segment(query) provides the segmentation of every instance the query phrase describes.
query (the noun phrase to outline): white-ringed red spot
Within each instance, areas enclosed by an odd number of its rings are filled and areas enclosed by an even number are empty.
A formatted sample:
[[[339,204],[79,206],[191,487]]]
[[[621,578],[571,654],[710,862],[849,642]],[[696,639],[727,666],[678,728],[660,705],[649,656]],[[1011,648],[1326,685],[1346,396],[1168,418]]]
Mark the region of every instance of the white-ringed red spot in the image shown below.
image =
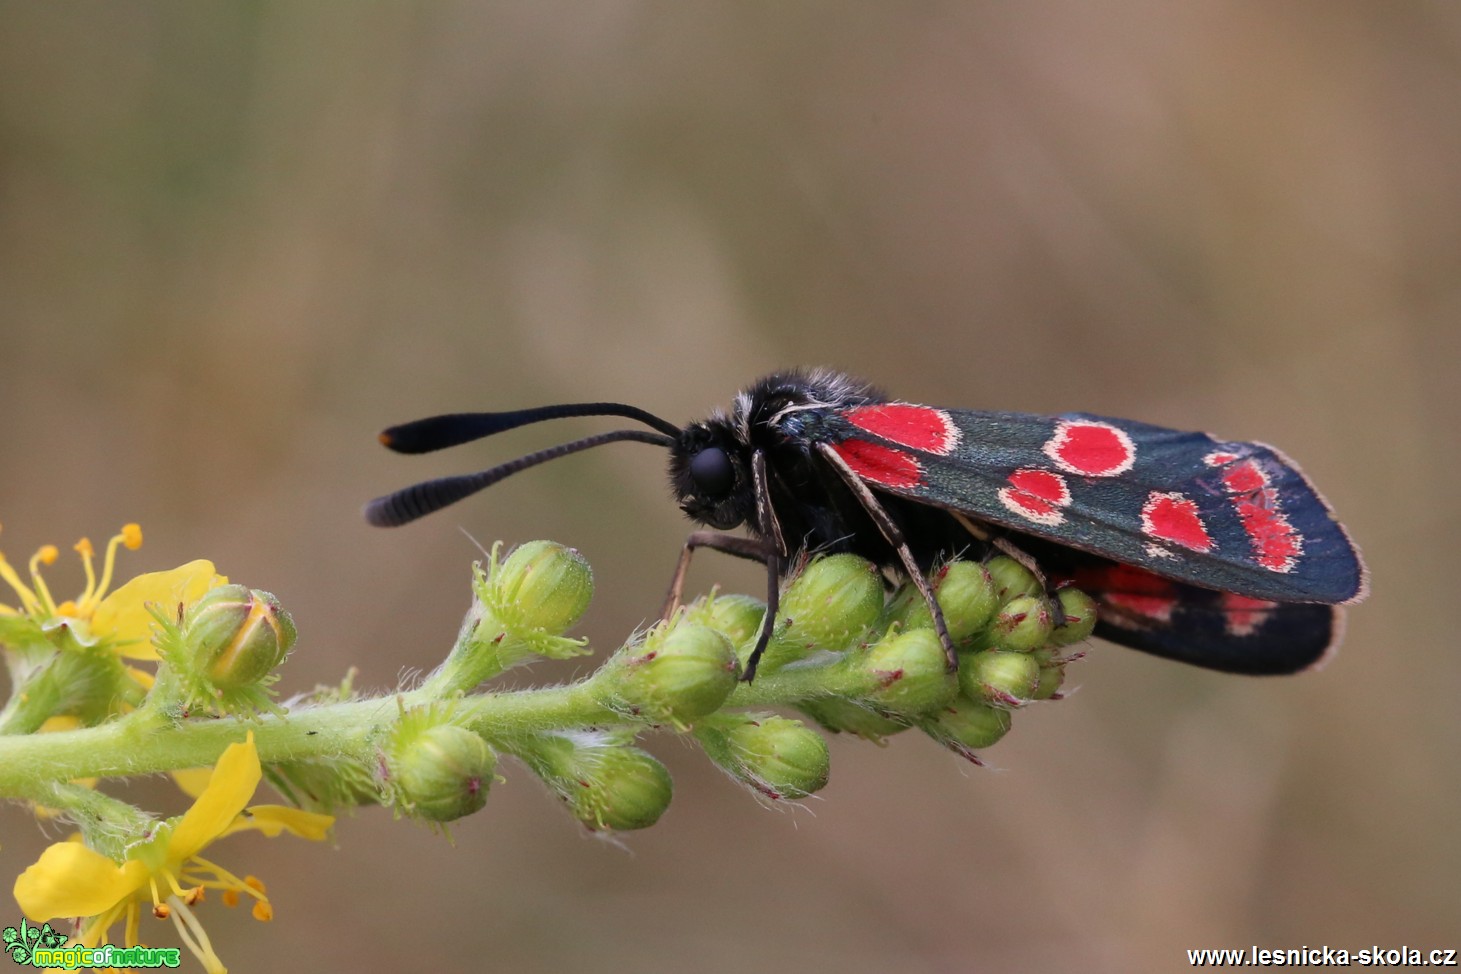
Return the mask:
[[[903,403],[881,403],[848,409],[842,414],[852,425],[886,440],[906,447],[940,455],[947,455],[956,447],[961,437],[961,432],[946,411],[925,406]]]
[[[1272,487],[1270,477],[1256,458],[1241,459],[1236,455],[1219,451],[1204,458],[1210,465],[1224,467],[1220,475],[1223,485],[1249,539],[1255,559],[1260,566],[1279,573],[1291,572],[1303,550],[1302,539],[1281,509],[1279,492]]]
[[[897,488],[909,488],[918,485],[922,477],[922,468],[914,458],[896,449],[862,440],[848,439],[831,446],[854,473],[864,480],[876,485]]]
[[[1052,471],[1028,468],[1014,470],[1007,478],[1010,486],[1001,488],[998,494],[1000,500],[1008,510],[1032,522],[1049,526],[1060,525],[1064,519],[1064,513],[1059,509],[1070,505],[1071,495],[1064,477]]]
[[[1053,436],[1044,445],[1042,449],[1060,469],[1073,474],[1090,477],[1106,477],[1117,476],[1130,470],[1135,463],[1136,447],[1129,434],[1112,424],[1089,420],[1058,420]]]
[[[1178,492],[1162,492],[1154,491],[1149,494],[1141,512],[1142,531],[1150,537],[1172,542],[1203,554],[1213,548],[1213,543],[1201,519],[1196,502]]]

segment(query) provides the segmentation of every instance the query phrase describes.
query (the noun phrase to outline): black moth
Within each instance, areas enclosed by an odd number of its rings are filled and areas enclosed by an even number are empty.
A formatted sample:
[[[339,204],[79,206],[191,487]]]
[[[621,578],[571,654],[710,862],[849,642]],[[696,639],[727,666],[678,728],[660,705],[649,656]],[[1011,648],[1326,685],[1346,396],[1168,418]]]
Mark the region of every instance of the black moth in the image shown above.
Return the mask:
[[[672,488],[684,513],[703,526],[688,537],[671,585],[666,613],[676,607],[692,550],[702,546],[761,561],[767,566],[768,612],[742,678],[750,680],[772,633],[782,577],[807,553],[853,552],[918,585],[953,668],[957,658],[926,574],[943,559],[1007,552],[1039,570],[1051,588],[1075,583],[1098,600],[1098,636],[1151,653],[1219,670],[1252,674],[1294,673],[1320,663],[1339,641],[1341,606],[1364,598],[1367,578],[1358,552],[1322,498],[1291,461],[1271,447],[1085,414],[1055,416],[942,409],[891,400],[868,384],[838,372],[820,369],[772,374],[739,393],[731,410],[681,428],[634,406],[616,403],[562,404],[512,412],[449,414],[395,426],[381,434],[381,442],[398,453],[425,453],[551,418],[609,415],[631,418],[655,430],[618,430],[566,443],[472,474],[427,481],[374,500],[364,514],[376,526],[398,526],[454,503],[520,470],[601,444],[626,440],[666,447]],[[722,533],[742,526],[750,537]]]

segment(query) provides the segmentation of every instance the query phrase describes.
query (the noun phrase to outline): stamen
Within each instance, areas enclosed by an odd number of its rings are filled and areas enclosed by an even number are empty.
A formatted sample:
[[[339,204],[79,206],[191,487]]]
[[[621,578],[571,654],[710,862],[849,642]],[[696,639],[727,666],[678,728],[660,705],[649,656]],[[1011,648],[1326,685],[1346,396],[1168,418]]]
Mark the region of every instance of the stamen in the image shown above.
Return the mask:
[[[4,580],[14,590],[21,600],[21,610],[27,612],[34,611],[38,604],[36,597],[20,578],[4,557],[3,553],[0,553],[0,580]]]
[[[174,897],[185,897],[188,891],[181,886],[176,875],[170,870],[163,871],[163,874],[169,887],[172,891]]]
[[[161,905],[161,898],[159,894],[156,877],[155,875],[149,875],[148,882],[152,900],[154,907]]]
[[[57,614],[56,605],[39,571],[41,565],[53,565],[58,556],[58,551],[55,546],[47,544],[40,547],[30,560],[29,567],[32,579],[32,584],[38,597],[41,608],[49,615]]]
[[[230,888],[225,890],[222,896],[222,900],[225,906],[232,908],[237,906],[240,900],[239,892],[235,889]]]
[[[87,586],[77,601],[80,606],[86,606],[96,591],[96,578],[94,568],[94,548],[88,538],[83,537],[73,546],[82,559],[87,581]]]
[[[173,920],[181,938],[190,951],[201,960],[208,974],[226,974],[226,969],[216,954],[202,925],[187,906],[175,897],[168,900],[175,908]]]
[[[139,526],[135,524],[123,525],[122,532],[109,539],[103,566],[102,578],[93,595],[96,600],[103,598],[110,587],[114,572],[116,552],[119,545],[125,544],[130,550],[134,550],[141,545],[141,531]]]
[[[226,869],[196,854],[189,862],[192,867],[201,869],[213,875],[218,882],[207,885],[216,885],[225,889],[224,900],[228,904],[229,893],[233,894],[235,904],[239,893],[246,893],[258,900],[266,899],[264,882],[253,876],[247,876],[241,879]]]
[[[23,581],[0,553],[0,578],[10,585],[20,598],[23,610],[30,612],[36,612],[40,607],[38,598]]]

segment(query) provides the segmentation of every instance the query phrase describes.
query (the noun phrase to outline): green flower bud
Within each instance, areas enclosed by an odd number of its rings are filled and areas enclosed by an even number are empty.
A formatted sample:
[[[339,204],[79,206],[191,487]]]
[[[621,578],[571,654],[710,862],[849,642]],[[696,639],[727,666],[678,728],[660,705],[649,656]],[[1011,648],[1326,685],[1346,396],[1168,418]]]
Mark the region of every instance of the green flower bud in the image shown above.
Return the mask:
[[[1031,699],[1038,700],[1047,700],[1052,698],[1060,689],[1063,684],[1065,676],[1065,663],[1041,663],[1039,670],[1038,682]]]
[[[1051,641],[1054,645],[1063,646],[1079,642],[1091,636],[1098,619],[1098,608],[1095,600],[1084,592],[1074,587],[1064,587],[1055,594],[1065,615],[1065,623],[1053,631]]]
[[[653,721],[670,723],[682,728],[695,719],[718,710],[735,687],[739,670],[737,657],[729,640],[719,631],[691,623],[682,623],[668,629],[661,628],[652,632],[641,645],[622,652],[604,672],[604,678],[614,680],[614,694],[619,705]]]
[[[898,715],[917,716],[945,704],[956,693],[956,680],[948,671],[945,653],[936,633],[930,629],[913,629],[882,640],[848,662],[873,677],[864,698],[877,709]]]
[[[998,595],[992,577],[984,566],[974,562],[954,561],[943,567],[936,580],[936,593],[952,638],[959,643],[965,641],[987,628],[998,606]]]
[[[989,705],[960,694],[949,704],[922,720],[920,726],[931,736],[947,747],[972,760],[978,761],[973,752],[994,745],[1009,731],[1012,719],[1009,710]]]
[[[696,729],[696,737],[709,757],[732,777],[772,800],[797,800],[814,793],[826,785],[830,768],[830,757],[825,739],[798,721],[771,714],[719,715]]]
[[[603,749],[596,754],[592,773],[572,783],[575,789],[567,800],[575,815],[591,830],[625,831],[645,828],[654,825],[669,805],[673,790],[671,778],[666,768],[647,752],[633,747],[623,746]]]
[[[780,601],[781,630],[778,634],[779,641],[794,642],[810,649],[840,649],[862,636],[878,617],[884,604],[882,576],[870,562],[851,554],[837,554],[813,559],[790,584]]]
[[[592,831],[625,831],[649,827],[656,822],[669,805],[673,791],[672,780],[663,765],[647,753],[626,743],[628,735],[590,731],[564,731],[544,734],[522,744],[518,755],[564,801],[575,816]]]
[[[953,561],[938,570],[933,579],[935,594],[943,612],[950,636],[956,645],[966,642],[987,628],[999,605],[1000,599],[992,578],[984,566],[974,562]],[[906,628],[933,628],[933,621],[926,602],[915,586],[910,584],[902,587],[889,605],[885,618],[889,622],[899,622]]]
[[[184,617],[184,637],[201,671],[216,688],[231,690],[258,684],[280,664],[294,644],[297,634],[291,618],[272,594],[238,585],[226,585],[210,590],[188,608]]]
[[[1014,652],[1030,652],[1044,646],[1049,640],[1053,627],[1052,615],[1048,601],[1042,596],[1019,596],[1008,601],[996,616],[989,633],[989,642],[993,648]]]
[[[726,595],[716,594],[707,599],[698,600],[689,607],[686,616],[687,620],[715,629],[725,635],[733,645],[738,647],[759,635],[766,608],[765,603],[748,595],[734,594]]]
[[[388,758],[387,766],[393,798],[397,807],[416,817],[433,822],[448,822],[476,812],[484,806],[496,765],[496,756],[480,736],[462,727],[447,723],[438,723],[401,734]]]
[[[989,650],[973,654],[965,658],[959,672],[959,684],[964,694],[973,700],[1005,705],[1016,705],[1031,699],[1039,680],[1040,662],[1028,653]]]
[[[497,605],[514,607],[517,620],[522,626],[558,636],[573,626],[587,609],[593,594],[592,570],[585,559],[575,550],[550,541],[534,541],[516,547],[495,573],[492,579]]]
[[[829,731],[849,733],[878,744],[884,743],[885,738],[908,729],[908,724],[895,721],[873,711],[851,700],[839,697],[824,697],[805,700],[797,704],[798,709]]]
[[[1040,581],[1026,566],[1006,555],[999,555],[989,560],[985,565],[999,594],[1001,604],[1021,595],[1039,595],[1044,589]]]

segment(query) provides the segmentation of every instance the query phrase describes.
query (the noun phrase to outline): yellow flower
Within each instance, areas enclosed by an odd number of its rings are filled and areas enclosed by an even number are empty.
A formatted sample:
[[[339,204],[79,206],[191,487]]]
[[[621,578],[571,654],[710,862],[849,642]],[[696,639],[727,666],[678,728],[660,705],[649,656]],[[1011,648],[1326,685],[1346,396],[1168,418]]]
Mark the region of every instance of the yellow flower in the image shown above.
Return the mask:
[[[75,599],[55,602],[39,568],[53,564],[59,555],[54,545],[43,545],[29,561],[30,585],[23,581],[13,566],[0,553],[0,577],[19,597],[19,607],[0,605],[0,616],[26,615],[45,631],[65,626],[82,646],[92,646],[104,640],[125,658],[156,661],[157,655],[150,641],[152,619],[146,608],[150,602],[168,611],[180,603],[194,602],[210,589],[228,581],[216,573],[213,563],[203,559],[192,561],[172,570],[138,575],[110,592],[118,547],[136,550],[143,543],[140,526],[128,523],[107,544],[100,579],[94,567],[95,549],[86,537],[73,545],[83,563],[87,581],[86,589]]]
[[[225,902],[236,901],[240,894],[254,898],[253,915],[262,921],[272,918],[272,910],[262,883],[250,876],[241,878],[198,855],[215,839],[253,829],[271,837],[286,832],[317,841],[325,838],[334,818],[281,806],[245,807],[261,779],[261,767],[251,731],[245,743],[228,746],[219,760],[208,784],[189,811],[160,825],[147,839],[130,848],[122,865],[76,841],[52,844],[16,881],[13,894],[26,916],[37,921],[61,917],[80,917],[79,946],[98,946],[118,920],[125,920],[125,946],[136,945],[142,907],[148,903],[154,916],[172,918],[184,944],[213,972],[225,971],[192,907],[201,901],[205,889],[222,890]]]

